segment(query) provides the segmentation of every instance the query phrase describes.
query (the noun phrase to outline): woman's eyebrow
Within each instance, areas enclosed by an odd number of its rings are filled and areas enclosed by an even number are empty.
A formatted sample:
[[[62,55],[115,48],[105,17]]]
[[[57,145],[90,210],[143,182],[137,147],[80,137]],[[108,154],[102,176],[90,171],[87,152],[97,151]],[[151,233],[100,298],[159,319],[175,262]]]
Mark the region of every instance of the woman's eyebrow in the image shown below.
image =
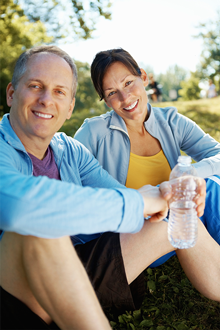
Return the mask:
[[[125,76],[120,82],[121,83],[123,83],[126,78],[132,75],[133,74],[129,74]],[[110,87],[104,90],[105,91],[106,91],[114,89],[113,87]]]

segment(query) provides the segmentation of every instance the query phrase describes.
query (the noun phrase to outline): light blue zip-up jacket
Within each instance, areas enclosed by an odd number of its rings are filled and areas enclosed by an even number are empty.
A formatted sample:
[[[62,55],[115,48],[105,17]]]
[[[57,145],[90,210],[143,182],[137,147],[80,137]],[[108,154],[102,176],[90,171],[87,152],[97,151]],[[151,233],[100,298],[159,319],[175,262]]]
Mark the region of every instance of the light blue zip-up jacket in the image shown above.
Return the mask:
[[[164,153],[170,165],[171,169],[176,165],[181,150],[192,157],[197,163],[193,164],[197,171],[198,176],[205,178],[215,174],[220,175],[220,144],[209,135],[199,128],[196,123],[184,116],[178,113],[176,108],[172,107],[161,108],[153,107],[148,103],[148,110],[150,114],[148,119],[144,124],[147,131],[154,137],[159,140]],[[130,156],[130,140],[124,120],[112,110],[100,116],[86,119],[81,127],[76,133],[74,137],[76,139],[86,146],[97,159],[104,169],[122,184],[125,185],[127,176]]]
[[[56,133],[50,144],[63,182],[43,176],[33,177],[33,171],[32,162],[23,145],[11,127],[9,120],[9,115],[5,115],[0,123],[0,229],[26,235],[32,235],[47,238],[54,238],[68,235],[100,233],[105,231],[128,232],[138,232],[142,227],[144,222],[143,213],[143,198],[136,190],[125,188],[114,179],[100,166],[98,162],[84,146],[72,138],[68,137],[63,133]],[[76,238],[75,243],[84,242],[81,238]],[[92,239],[88,236],[85,241]]]

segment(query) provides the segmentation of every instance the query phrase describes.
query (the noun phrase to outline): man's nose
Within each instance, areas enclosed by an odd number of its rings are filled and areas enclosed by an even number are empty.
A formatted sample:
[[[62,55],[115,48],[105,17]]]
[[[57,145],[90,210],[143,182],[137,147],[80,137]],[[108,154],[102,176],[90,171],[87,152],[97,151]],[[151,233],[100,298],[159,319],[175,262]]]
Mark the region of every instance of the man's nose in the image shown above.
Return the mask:
[[[52,105],[54,102],[52,92],[48,90],[44,90],[42,94],[40,95],[39,100],[40,103],[47,107]]]

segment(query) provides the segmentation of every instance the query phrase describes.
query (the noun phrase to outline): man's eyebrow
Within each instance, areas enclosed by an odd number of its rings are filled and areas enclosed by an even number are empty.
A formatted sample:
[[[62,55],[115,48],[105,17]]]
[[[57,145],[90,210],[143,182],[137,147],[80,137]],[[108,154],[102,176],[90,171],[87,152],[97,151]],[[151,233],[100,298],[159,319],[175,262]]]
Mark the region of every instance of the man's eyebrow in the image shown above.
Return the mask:
[[[132,75],[131,73],[127,75],[119,82],[121,83],[125,82],[123,81],[126,80],[126,78]],[[105,89],[104,92],[110,90],[115,89],[112,87]]]
[[[26,81],[28,82],[38,82],[43,84],[43,81],[39,79],[35,78],[31,78]],[[63,85],[57,85],[54,87],[59,88],[63,88],[69,90],[70,90],[72,89],[67,86]]]

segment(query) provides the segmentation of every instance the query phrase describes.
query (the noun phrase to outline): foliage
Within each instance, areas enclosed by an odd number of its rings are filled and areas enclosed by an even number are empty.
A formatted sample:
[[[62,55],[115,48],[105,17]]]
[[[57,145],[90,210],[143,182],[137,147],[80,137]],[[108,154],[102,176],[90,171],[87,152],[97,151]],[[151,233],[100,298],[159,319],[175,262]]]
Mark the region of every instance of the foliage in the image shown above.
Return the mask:
[[[18,57],[25,49],[42,43],[46,43],[50,42],[53,38],[47,36],[45,27],[42,22],[31,23],[28,20],[20,6],[14,3],[13,0],[2,0],[0,6],[0,28],[1,32],[0,37],[1,50],[0,55],[1,70],[0,71],[0,79],[1,83],[0,88],[0,113],[1,115],[9,110],[6,103],[6,88],[7,84],[11,81],[13,70],[15,63]]]
[[[187,80],[180,82],[180,85],[182,89],[179,90],[179,94],[182,98],[182,99],[186,101],[189,100],[199,99],[200,97],[201,88],[199,86],[200,79],[198,78],[194,72],[191,72],[191,74],[189,78]]]
[[[186,116],[197,123],[206,133],[211,135],[215,139],[220,143],[220,113],[219,108],[220,100],[220,96],[212,99],[203,99],[191,101],[185,101],[167,102],[157,103],[156,106],[161,107],[173,106],[177,108],[178,112]],[[74,111],[69,121],[66,121],[60,130],[71,136],[74,136],[75,132],[81,125],[86,118],[94,117],[106,112],[107,109],[104,106],[103,102],[100,102],[100,108],[96,107],[91,110],[86,109],[78,111]]]
[[[21,5],[25,13],[31,21],[42,21],[46,25],[48,34],[54,37],[54,41],[63,38],[67,38],[70,42],[74,39],[81,38],[87,39],[91,37],[92,33],[95,29],[96,24],[100,17],[107,19],[111,19],[111,15],[110,10],[111,4],[110,0],[95,0],[91,1],[85,0],[81,1],[73,0],[38,0],[37,2],[34,0],[20,0]]]
[[[188,71],[187,71],[183,68],[179,67],[178,65],[174,65],[169,67],[165,74],[161,74],[156,77],[156,81],[160,84],[162,85],[163,99],[165,101],[169,101],[171,100],[169,94],[170,90],[175,90],[177,93],[178,96],[178,91],[181,89],[180,82],[186,79]]]
[[[117,316],[113,313],[108,313],[108,318],[113,329],[133,330],[136,329],[163,330],[218,330],[220,317],[220,304],[204,297],[195,290],[185,275],[178,261],[177,257],[173,257],[168,261],[159,267],[152,269],[148,268],[145,272],[146,293],[145,298],[140,309],[135,311],[125,311],[124,314]]]
[[[70,119],[66,121],[59,131],[64,132],[68,135],[73,137],[75,133],[80,127],[86,118],[89,118],[103,114],[106,110],[103,103],[101,105],[100,103],[100,108],[98,107],[95,109],[89,109],[79,110],[81,111],[74,110],[74,111]]]
[[[220,91],[220,11],[218,11],[218,17],[216,21],[209,21],[205,23],[201,23],[197,28],[200,29],[200,33],[195,37],[204,39],[203,40],[204,47],[203,51],[201,55],[201,62],[198,68],[198,72],[201,78],[210,78],[214,79],[216,77],[219,83],[219,93]]]
[[[78,75],[78,86],[76,96],[76,100],[75,109],[76,111],[80,111],[86,109],[90,111],[91,113],[96,109],[102,109],[104,112],[105,108],[104,103],[99,101],[98,95],[96,92],[91,79],[90,74],[90,67],[88,63],[83,63],[79,61],[75,61],[77,67]]]

